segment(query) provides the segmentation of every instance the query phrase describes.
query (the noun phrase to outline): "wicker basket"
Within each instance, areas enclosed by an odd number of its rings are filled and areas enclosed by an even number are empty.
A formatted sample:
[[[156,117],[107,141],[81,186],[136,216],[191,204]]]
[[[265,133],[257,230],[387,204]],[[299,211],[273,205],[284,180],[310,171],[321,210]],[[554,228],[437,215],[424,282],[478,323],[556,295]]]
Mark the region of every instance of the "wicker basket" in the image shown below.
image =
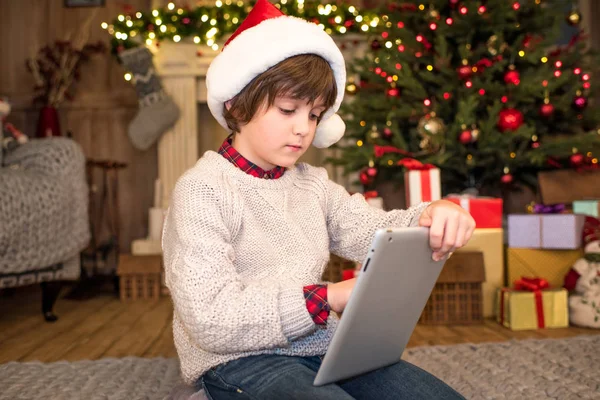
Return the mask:
[[[483,322],[483,305],[482,284],[485,280],[485,272],[482,252],[460,252],[452,255],[446,263],[438,279],[419,320],[421,324],[439,325],[462,324],[475,324]]]
[[[162,260],[162,256],[134,256],[122,254],[119,258],[119,264],[117,270],[117,275],[119,276],[120,296],[121,301],[132,301],[140,299],[149,300],[154,300],[159,298],[161,293],[161,282]]]
[[[322,277],[323,280],[327,282],[338,282],[342,280],[342,272],[347,269],[355,269],[356,264],[353,262],[342,258],[334,254],[331,254],[329,262]]]

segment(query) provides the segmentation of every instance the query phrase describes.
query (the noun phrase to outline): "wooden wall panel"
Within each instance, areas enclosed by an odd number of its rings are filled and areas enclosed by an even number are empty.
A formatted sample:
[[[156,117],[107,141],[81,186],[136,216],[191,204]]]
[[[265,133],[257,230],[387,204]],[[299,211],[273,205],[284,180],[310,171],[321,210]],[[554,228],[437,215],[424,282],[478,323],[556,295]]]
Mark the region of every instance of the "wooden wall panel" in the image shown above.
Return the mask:
[[[134,149],[127,136],[128,125],[138,111],[137,96],[132,86],[123,80],[124,70],[111,54],[107,53],[93,58],[81,68],[82,79],[77,85],[75,101],[65,104],[59,109],[62,133],[72,132],[74,139],[81,145],[86,156],[93,159],[111,159],[127,163],[128,168],[119,173],[119,192],[120,246],[122,252],[129,252],[131,240],[147,236],[147,209],[152,205],[154,184],[157,174],[157,163],[156,146],[144,152]],[[30,136],[34,136],[38,118],[39,108],[32,105],[33,91],[33,80],[24,67],[26,58],[34,54],[40,47],[57,39],[68,39],[90,14],[95,14],[91,25],[89,41],[103,40],[108,48],[110,36],[100,27],[101,21],[109,21],[122,12],[124,1],[107,0],[105,7],[93,8],[64,8],[62,0],[0,0],[0,83],[0,96],[7,96],[13,105],[13,111],[8,119]],[[127,0],[136,9],[149,9],[150,0]]]

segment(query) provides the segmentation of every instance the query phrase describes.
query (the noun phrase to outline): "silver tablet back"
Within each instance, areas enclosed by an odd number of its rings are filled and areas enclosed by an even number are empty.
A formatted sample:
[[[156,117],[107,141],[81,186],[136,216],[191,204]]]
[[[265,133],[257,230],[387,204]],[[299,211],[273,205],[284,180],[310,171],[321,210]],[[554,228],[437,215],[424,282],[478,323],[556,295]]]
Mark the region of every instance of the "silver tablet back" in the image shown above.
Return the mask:
[[[446,260],[436,262],[432,260],[432,251],[429,245],[429,228],[398,228],[377,230],[348,303],[313,384],[318,386],[352,377],[398,362],[425,306]]]

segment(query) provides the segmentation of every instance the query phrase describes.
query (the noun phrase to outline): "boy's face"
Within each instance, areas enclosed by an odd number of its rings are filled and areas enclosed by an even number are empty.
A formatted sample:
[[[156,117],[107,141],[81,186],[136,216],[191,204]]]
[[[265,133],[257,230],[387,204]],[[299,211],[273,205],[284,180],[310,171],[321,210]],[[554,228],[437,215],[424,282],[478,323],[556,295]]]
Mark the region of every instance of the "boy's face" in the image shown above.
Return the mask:
[[[240,132],[234,136],[233,147],[246,158],[267,171],[277,166],[289,167],[295,164],[300,156],[304,154],[313,141],[319,117],[326,111],[319,98],[312,106],[305,101],[286,97],[277,97],[271,107],[267,108],[266,104],[260,108],[250,122],[240,127]]]

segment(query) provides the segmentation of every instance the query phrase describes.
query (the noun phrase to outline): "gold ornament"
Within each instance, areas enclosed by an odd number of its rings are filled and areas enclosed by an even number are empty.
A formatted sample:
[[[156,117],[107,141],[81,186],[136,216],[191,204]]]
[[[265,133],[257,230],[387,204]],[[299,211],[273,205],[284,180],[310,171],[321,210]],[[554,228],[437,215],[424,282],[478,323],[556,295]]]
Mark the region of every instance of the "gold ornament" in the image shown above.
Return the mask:
[[[568,14],[566,19],[568,24],[572,26],[576,26],[580,24],[581,20],[581,15],[577,9],[578,8],[573,8]]]
[[[376,124],[372,125],[371,131],[369,134],[370,141],[372,142],[380,137],[380,132],[379,134]]]
[[[345,90],[347,94],[351,96],[356,94],[358,90],[358,86],[357,86],[353,77],[350,77],[348,80]]]
[[[472,129],[471,132],[472,138],[472,142],[476,142],[478,139],[478,135],[479,137],[480,131],[477,129]]]
[[[430,114],[421,118],[418,123],[417,129],[419,133],[422,137],[427,138],[435,136],[440,136],[444,134],[446,128],[443,122],[440,118],[433,116]]]
[[[436,20],[440,18],[440,15],[438,11],[434,9],[430,9],[430,11],[428,13],[429,17]]]
[[[490,36],[486,43],[486,44],[488,48],[488,52],[492,55],[496,55],[497,53],[497,51],[495,47],[497,43],[497,36],[495,35],[491,35],[493,36]]]

